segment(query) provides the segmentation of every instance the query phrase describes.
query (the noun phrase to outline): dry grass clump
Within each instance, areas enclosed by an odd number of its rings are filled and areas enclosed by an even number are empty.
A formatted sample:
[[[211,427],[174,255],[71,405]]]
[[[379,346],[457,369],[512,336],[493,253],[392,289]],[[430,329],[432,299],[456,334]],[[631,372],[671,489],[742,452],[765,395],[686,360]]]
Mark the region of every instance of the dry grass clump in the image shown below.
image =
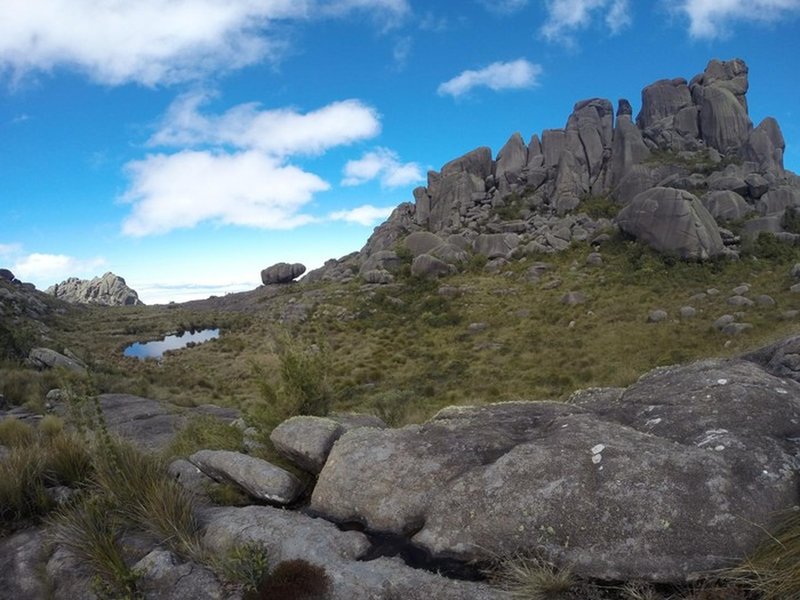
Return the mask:
[[[780,600],[800,598],[800,510],[795,509],[788,514],[779,526],[745,563],[730,573],[732,579],[742,586],[755,592],[764,600]]]
[[[243,433],[239,428],[226,423],[210,415],[200,415],[191,419],[185,427],[178,432],[164,453],[168,457],[186,457],[201,449],[241,451],[243,446]]]
[[[507,592],[510,598],[517,600],[555,600],[568,597],[565,595],[576,585],[577,581],[569,568],[559,568],[554,564],[538,556],[522,554],[516,554],[511,556],[499,558],[490,572],[490,578],[494,583]]]
[[[16,418],[6,418],[0,422],[0,444],[12,448],[16,448],[28,446],[34,442],[36,438],[34,427]]]

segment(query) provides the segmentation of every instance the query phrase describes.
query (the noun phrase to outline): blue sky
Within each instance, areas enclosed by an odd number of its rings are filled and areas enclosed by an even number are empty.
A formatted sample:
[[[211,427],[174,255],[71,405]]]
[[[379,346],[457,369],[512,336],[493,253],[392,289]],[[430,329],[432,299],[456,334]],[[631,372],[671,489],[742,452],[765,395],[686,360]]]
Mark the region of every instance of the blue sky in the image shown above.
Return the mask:
[[[765,116],[777,117],[787,143],[786,167],[800,172],[800,0],[463,0],[459,1],[367,0],[0,0],[0,264],[42,289],[69,276],[91,277],[109,270],[123,276],[147,303],[185,300],[258,286],[260,269],[278,261],[301,262],[312,268],[361,247],[375,226],[435,168],[477,146],[488,145],[496,152],[515,130],[526,138],[547,128],[563,127],[575,101],[591,97],[628,98],[638,113],[641,88],[657,79],[695,76],[711,58],[743,58],[750,67],[749,113],[756,124]]]

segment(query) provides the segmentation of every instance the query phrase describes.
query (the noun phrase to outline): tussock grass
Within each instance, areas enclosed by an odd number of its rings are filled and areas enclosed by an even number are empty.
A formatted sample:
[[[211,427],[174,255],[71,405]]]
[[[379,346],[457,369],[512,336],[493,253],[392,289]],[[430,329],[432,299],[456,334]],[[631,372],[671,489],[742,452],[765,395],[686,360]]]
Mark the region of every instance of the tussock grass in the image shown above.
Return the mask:
[[[89,567],[96,575],[96,587],[108,597],[131,598],[136,594],[136,576],[127,565],[118,541],[121,525],[115,517],[114,507],[103,498],[95,495],[87,498],[82,502],[63,508],[53,520],[50,530],[50,541],[64,548],[73,556]]]
[[[15,418],[6,418],[0,422],[0,444],[12,448],[17,448],[31,445],[35,441],[36,437],[34,428],[28,424]]]
[[[202,415],[192,418],[186,425],[174,438],[165,452],[166,457],[186,457],[201,449],[224,450],[241,451],[243,446],[243,433],[239,428],[226,423],[212,416],[206,415]]]
[[[106,448],[106,452],[97,458],[94,480],[98,493],[105,497],[116,510],[122,520],[153,534],[163,543],[179,554],[190,558],[199,559],[203,555],[199,532],[200,527],[195,515],[194,497],[176,482],[167,476],[165,463],[155,456],[143,454],[130,444],[116,442]]]
[[[732,571],[731,576],[734,580],[744,587],[758,593],[763,600],[782,600],[790,598],[800,598],[800,510],[792,510],[772,534],[743,565]]]
[[[502,589],[506,591],[509,597],[516,600],[556,600],[564,597],[576,585],[577,581],[569,568],[558,568],[552,563],[536,556],[518,554],[500,558],[490,572],[491,580]]]

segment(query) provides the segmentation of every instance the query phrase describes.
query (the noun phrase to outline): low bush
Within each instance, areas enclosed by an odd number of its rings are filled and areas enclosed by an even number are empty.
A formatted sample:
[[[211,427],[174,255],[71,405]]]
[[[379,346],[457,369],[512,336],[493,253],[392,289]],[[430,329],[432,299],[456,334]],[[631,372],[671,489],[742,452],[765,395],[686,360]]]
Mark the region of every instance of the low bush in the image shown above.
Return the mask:
[[[230,549],[221,565],[217,565],[217,570],[222,573],[227,581],[242,585],[245,592],[251,593],[258,591],[269,572],[269,559],[268,554],[264,546],[255,542],[249,542],[244,544],[235,546]]]
[[[16,448],[28,446],[34,442],[36,435],[33,427],[26,423],[15,418],[6,418],[0,422],[0,444],[12,448]]]

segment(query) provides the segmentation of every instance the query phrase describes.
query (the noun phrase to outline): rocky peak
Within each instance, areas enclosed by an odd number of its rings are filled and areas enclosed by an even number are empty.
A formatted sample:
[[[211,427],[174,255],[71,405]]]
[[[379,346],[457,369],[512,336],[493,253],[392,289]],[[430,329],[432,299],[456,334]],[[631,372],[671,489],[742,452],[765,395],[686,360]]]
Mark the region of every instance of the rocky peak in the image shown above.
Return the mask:
[[[90,280],[83,280],[73,277],[47,288],[46,293],[71,303],[94,304],[109,306],[119,306],[142,305],[143,303],[139,300],[137,292],[130,288],[122,277],[116,275],[111,272],[107,272],[103,276],[94,278]]]
[[[630,234],[644,243],[658,238],[661,251],[705,258],[722,252],[718,228],[730,214],[758,213],[777,223],[786,207],[800,206],[800,178],[783,168],[785,142],[776,119],[767,117],[755,129],[747,113],[748,67],[741,59],[713,60],[691,80],[680,77],[659,80],[643,88],[641,109],[634,122],[630,102],[620,99],[615,120],[612,102],[600,97],[577,102],[564,127],[533,133],[527,146],[521,133],[514,133],[493,159],[491,148],[479,147],[429,173],[427,186],[414,189],[414,203],[402,205],[370,238],[359,254],[329,264],[311,278],[353,278],[368,262],[371,271],[394,264],[393,251],[411,233],[427,230],[442,239],[442,247],[431,250],[430,255],[451,264],[471,250],[480,254],[487,236],[503,236],[503,243],[517,256],[533,252],[554,252],[569,246],[571,240],[590,241],[607,224],[580,214],[582,200],[604,198],[626,207],[640,194],[656,188],[670,188],[680,193],[658,192],[659,203],[650,202],[651,216],[633,219]],[[672,222],[655,231],[643,231],[644,223],[654,223],[653,216],[673,215],[677,220],[681,207],[693,206],[693,215],[701,214],[705,205],[712,206],[713,218],[704,220],[705,235],[716,242],[696,250],[697,241],[680,234],[681,227]],[[766,221],[752,225],[752,232],[768,226]],[[498,260],[512,259],[511,251]],[[778,231],[785,236],[797,235]]]

